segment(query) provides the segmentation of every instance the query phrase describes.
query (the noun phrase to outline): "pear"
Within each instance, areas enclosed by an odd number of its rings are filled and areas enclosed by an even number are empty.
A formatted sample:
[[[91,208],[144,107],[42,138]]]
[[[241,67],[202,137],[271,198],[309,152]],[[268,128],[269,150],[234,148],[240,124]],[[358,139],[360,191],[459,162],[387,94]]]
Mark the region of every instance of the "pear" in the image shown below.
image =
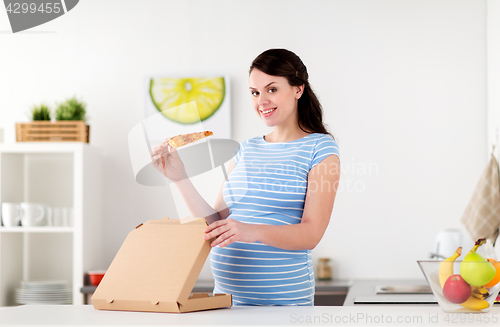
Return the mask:
[[[482,286],[486,284],[492,280],[495,275],[496,270],[493,265],[486,260],[486,259],[476,252],[479,246],[486,243],[486,239],[482,238],[476,241],[474,246],[467,254],[464,258],[460,266],[460,274],[467,283],[472,286]]]

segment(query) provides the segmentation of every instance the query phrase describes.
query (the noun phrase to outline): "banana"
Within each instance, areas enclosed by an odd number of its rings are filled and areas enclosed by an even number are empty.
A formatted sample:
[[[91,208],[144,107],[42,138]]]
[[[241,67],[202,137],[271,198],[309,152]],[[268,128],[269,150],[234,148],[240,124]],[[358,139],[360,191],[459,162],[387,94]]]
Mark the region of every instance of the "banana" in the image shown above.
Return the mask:
[[[465,257],[469,254],[473,252],[476,252],[478,248],[482,245],[486,243],[486,238],[479,238],[475,243],[473,247],[465,256]]]
[[[454,262],[457,258],[461,255],[462,247],[458,247],[454,254],[442,262],[439,269],[439,280],[441,287],[444,287],[444,285],[447,279],[454,274],[453,268]]]
[[[483,299],[479,299],[471,295],[468,300],[460,304],[462,306],[468,309],[477,310],[479,311],[485,309],[489,307],[489,303],[485,300]]]
[[[489,290],[483,286],[479,287],[473,286],[471,286],[471,296],[475,297],[475,298],[483,300],[488,297],[490,296]]]

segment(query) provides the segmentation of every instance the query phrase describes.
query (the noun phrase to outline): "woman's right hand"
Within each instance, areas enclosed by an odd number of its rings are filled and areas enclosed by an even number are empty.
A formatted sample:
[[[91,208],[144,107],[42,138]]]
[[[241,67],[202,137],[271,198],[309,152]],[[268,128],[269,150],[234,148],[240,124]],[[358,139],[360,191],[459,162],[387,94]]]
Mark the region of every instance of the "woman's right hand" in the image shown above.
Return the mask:
[[[183,163],[177,151],[174,147],[170,146],[168,142],[170,138],[168,138],[153,149],[152,154],[152,162],[154,167],[167,178],[175,182],[185,179],[188,177]]]

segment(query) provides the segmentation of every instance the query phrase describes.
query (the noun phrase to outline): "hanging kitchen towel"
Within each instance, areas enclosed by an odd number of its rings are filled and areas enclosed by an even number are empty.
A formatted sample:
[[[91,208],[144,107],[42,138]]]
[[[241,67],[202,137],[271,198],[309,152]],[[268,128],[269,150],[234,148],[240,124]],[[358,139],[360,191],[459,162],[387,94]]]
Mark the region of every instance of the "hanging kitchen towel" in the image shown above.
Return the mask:
[[[493,243],[498,238],[500,223],[500,197],[499,174],[499,168],[497,160],[492,153],[490,162],[484,171],[477,185],[470,201],[461,219],[462,222],[466,227],[474,240],[481,238],[489,238]]]

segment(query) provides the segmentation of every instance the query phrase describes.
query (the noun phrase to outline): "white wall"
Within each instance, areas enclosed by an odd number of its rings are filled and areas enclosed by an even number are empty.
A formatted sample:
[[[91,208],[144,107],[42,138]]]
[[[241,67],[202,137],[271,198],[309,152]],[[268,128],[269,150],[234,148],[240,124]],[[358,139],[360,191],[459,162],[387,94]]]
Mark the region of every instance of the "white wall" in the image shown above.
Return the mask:
[[[26,120],[30,105],[44,100],[53,103],[75,94],[87,101],[91,127],[91,143],[102,149],[104,156],[105,252],[110,262],[128,232],[142,221],[177,215],[168,188],[143,187],[134,182],[127,146],[127,134],[143,117],[143,77],[151,75],[228,74],[231,78],[234,139],[240,141],[269,131],[252,111],[247,87],[248,69],[252,59],[267,48],[282,47],[295,51],[307,65],[311,82],[325,109],[325,118],[339,142],[343,168],[342,183],[330,225],[320,245],[313,251],[314,257],[325,256],[333,258],[336,278],[422,278],[416,260],[427,258],[437,232],[446,227],[461,228],[460,217],[486,163],[487,156],[486,31],[486,2],[477,0],[349,1],[256,0],[248,1],[213,0],[207,1],[111,1],[85,0],[63,17],[23,33],[0,33],[0,127],[5,129],[5,142],[14,142],[14,122]],[[10,30],[5,12],[0,12],[0,31]],[[204,270],[202,278],[210,278],[209,270]]]
[[[500,20],[497,18],[500,17],[500,1],[496,0],[488,0],[487,5],[487,88],[488,142],[491,149],[494,144],[495,145],[497,158],[500,158],[500,145],[498,145],[500,138],[500,92],[497,90],[500,90]]]

